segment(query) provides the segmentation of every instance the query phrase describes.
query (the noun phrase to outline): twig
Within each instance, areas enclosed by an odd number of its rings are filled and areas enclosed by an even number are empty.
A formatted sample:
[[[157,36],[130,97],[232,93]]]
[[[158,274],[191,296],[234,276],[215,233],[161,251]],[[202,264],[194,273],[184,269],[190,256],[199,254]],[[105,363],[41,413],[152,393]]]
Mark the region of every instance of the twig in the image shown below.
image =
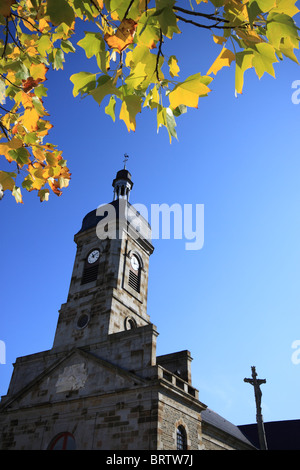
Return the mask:
[[[16,85],[12,82],[6,77],[1,73],[0,72],[0,76],[5,80],[6,80],[12,85],[18,88],[23,90],[23,88],[21,86],[17,85]]]
[[[159,73],[158,71],[159,61],[160,56],[163,55],[162,52],[162,46],[163,40],[162,31],[160,28],[160,36],[159,43],[159,47],[156,59],[156,65],[155,69],[157,81],[160,82]]]
[[[134,2],[134,0],[131,0],[125,13],[123,19],[126,19],[127,15],[128,14],[131,7]]]
[[[105,16],[102,12],[100,8],[94,1],[95,0],[90,0],[90,1],[97,10],[99,13],[102,19],[110,26],[109,22]]]
[[[11,11],[11,15],[20,19],[22,19],[22,20],[27,22],[28,23],[39,32],[41,32],[37,26],[29,21],[28,19],[15,13],[12,13]]]
[[[9,140],[10,140],[8,135],[7,132],[7,131],[9,132],[7,128],[1,123],[1,120],[0,122],[0,126],[2,129],[4,133],[6,138]]]
[[[220,25],[219,23],[225,20],[219,20],[214,23],[215,24],[210,25],[206,25],[195,22],[192,20],[187,19],[175,14],[176,18],[186,23],[188,23],[201,28],[210,29],[214,28],[219,29],[234,29],[238,27],[244,27],[248,24],[242,24],[237,26],[233,25]]]
[[[213,14],[207,14],[199,12],[187,10],[183,8],[176,6],[175,7],[174,5],[173,10],[182,12],[183,13],[195,16],[197,16],[205,18],[209,20],[213,20],[222,22],[227,23],[231,22],[230,21],[216,16],[212,13]]]

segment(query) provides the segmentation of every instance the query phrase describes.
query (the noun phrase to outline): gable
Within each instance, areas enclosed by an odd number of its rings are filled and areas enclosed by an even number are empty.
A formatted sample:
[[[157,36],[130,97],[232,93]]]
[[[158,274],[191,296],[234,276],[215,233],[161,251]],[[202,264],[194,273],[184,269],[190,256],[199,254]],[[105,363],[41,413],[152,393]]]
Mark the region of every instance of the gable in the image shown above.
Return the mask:
[[[9,407],[11,410],[25,407],[29,407],[54,402],[65,401],[66,399],[84,397],[91,395],[99,395],[133,387],[134,385],[146,383],[143,379],[90,353],[79,349],[75,349],[64,358],[59,360],[36,378],[11,398],[4,403],[2,409]]]

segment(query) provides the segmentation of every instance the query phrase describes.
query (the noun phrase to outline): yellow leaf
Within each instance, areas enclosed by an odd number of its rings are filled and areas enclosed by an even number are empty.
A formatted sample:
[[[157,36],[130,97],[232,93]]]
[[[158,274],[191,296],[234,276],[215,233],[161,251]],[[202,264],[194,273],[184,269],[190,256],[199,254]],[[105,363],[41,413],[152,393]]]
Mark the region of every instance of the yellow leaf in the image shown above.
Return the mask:
[[[42,189],[38,191],[38,196],[40,197],[40,201],[42,202],[44,201],[48,201],[49,199],[49,189]]]
[[[3,171],[0,171],[0,185],[1,185],[3,190],[7,190],[7,189],[12,191],[15,185],[15,182],[13,178],[16,177],[16,173],[7,172]]]
[[[34,156],[38,161],[43,162],[45,159],[45,154],[42,148],[32,146],[32,152]]]
[[[38,80],[42,82],[46,80],[46,79],[45,75],[48,70],[48,67],[47,67],[42,63],[38,64],[32,64],[30,67],[30,76],[35,80],[40,79]]]
[[[183,82],[177,85],[169,95],[170,104],[173,109],[175,109],[180,105],[184,105],[197,108],[198,106],[198,100],[200,96],[205,96],[211,91],[207,86],[213,78],[209,77],[202,77],[199,73],[189,77]]]
[[[131,131],[129,130],[135,131],[136,125],[135,117],[138,112],[141,112],[141,103],[142,101],[140,97],[136,95],[130,95],[126,97],[124,97],[120,112],[119,118],[124,121],[126,125],[129,132]]]
[[[236,59],[235,58],[235,54],[231,51],[223,47],[222,51],[221,52],[210,68],[207,73],[209,76],[212,72],[215,76],[216,75],[218,71],[222,69],[225,66],[230,66],[231,62]]]
[[[168,63],[169,65],[170,75],[173,77],[178,76],[178,74],[180,70],[177,59],[173,54],[169,59]]]
[[[222,45],[224,45],[222,44],[226,42],[228,38],[215,35],[213,35],[213,39],[216,44]]]
[[[24,145],[23,144],[20,138],[14,137],[12,140],[7,143],[1,143],[0,146],[0,154],[3,154],[10,163],[11,161],[12,163],[13,159],[9,154],[8,152],[11,150],[15,150],[22,147]]]
[[[15,186],[14,187],[12,191],[12,195],[14,196],[17,203],[23,203],[21,191],[19,187]]]
[[[35,108],[27,108],[24,113],[22,119],[23,124],[29,133],[30,132],[36,131],[38,128],[39,115]]]
[[[44,185],[46,181],[43,174],[44,168],[44,166],[39,163],[35,163],[32,165],[28,165],[28,172],[32,181],[32,184],[31,189],[35,189],[40,190]]]
[[[109,47],[114,49],[118,49],[120,52],[125,49],[128,45],[133,43],[135,30],[136,30],[137,23],[131,19],[123,19],[120,25],[115,34],[111,35],[105,33],[104,38]]]

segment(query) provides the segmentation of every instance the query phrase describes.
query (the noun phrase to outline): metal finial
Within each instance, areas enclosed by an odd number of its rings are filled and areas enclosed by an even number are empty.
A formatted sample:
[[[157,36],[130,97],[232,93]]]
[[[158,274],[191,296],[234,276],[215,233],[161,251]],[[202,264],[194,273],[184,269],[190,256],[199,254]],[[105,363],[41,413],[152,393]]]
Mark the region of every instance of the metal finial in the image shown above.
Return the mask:
[[[130,157],[126,154],[124,154],[124,161],[123,159],[124,165],[124,169],[126,169],[126,164],[129,158]]]

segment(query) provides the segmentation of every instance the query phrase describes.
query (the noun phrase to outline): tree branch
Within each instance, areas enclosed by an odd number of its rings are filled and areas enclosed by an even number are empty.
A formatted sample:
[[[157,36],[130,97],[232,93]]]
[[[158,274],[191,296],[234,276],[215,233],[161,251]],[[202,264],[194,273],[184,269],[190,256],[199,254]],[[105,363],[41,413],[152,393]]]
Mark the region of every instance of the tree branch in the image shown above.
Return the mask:
[[[199,12],[193,11],[188,10],[174,5],[173,10],[182,12],[183,13],[190,15],[202,17],[212,21],[212,20],[217,21],[223,22],[225,23],[229,23],[229,20],[216,16],[212,13],[213,14],[207,14]]]
[[[6,77],[1,73],[0,72],[0,76],[5,80],[6,80],[12,85],[22,90],[24,89],[20,86],[18,85],[16,85],[12,82]]]
[[[184,18],[180,16],[175,14],[176,18],[186,23],[188,23],[201,28],[210,29],[214,28],[219,29],[235,29],[237,26],[231,25],[220,25],[220,22],[224,22],[224,19],[218,20],[213,24],[211,25],[206,25],[199,23],[196,22],[192,20]],[[243,27],[246,25],[245,24],[240,25],[237,27]]]
[[[125,13],[123,19],[126,19],[127,15],[128,14],[131,7],[134,2],[134,0],[131,0]]]
[[[163,40],[162,31],[160,28],[160,33],[159,46],[157,55],[156,60],[156,65],[155,70],[157,81],[160,82],[158,67],[159,65],[159,59],[162,54],[162,46]]]

